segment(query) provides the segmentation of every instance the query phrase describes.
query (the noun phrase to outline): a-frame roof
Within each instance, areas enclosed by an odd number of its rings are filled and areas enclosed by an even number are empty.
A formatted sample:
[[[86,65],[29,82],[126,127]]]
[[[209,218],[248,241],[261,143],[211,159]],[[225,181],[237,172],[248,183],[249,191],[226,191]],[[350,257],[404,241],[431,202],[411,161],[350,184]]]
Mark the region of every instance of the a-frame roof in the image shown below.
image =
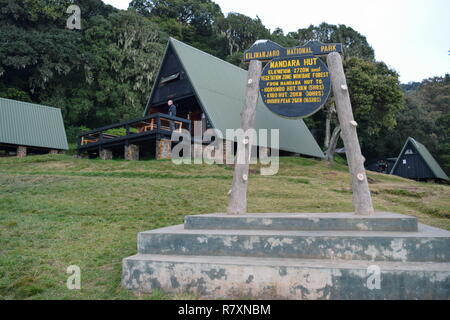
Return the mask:
[[[0,99],[0,143],[27,146],[53,149],[68,150],[68,145],[63,120],[60,109],[36,104],[1,98]]]
[[[449,180],[449,178],[425,146],[411,137],[409,137],[406,142],[401,151],[391,171],[392,175],[399,164],[400,160],[406,149],[410,142],[416,149],[419,154],[423,159],[429,168],[437,178],[444,180]]]
[[[177,40],[171,38],[166,49],[166,57],[169,48],[173,49],[188,77],[199,102],[210,120],[214,128],[220,129],[225,134],[225,129],[235,129],[240,127],[240,115],[244,103],[247,75],[247,71]],[[322,151],[307,127],[302,120],[294,120],[282,118],[274,114],[264,105],[260,96],[257,107],[255,129],[279,129],[280,139],[280,149],[305,155],[323,158],[324,156]],[[151,95],[159,85],[156,81]],[[150,106],[149,102],[144,113],[146,114]]]

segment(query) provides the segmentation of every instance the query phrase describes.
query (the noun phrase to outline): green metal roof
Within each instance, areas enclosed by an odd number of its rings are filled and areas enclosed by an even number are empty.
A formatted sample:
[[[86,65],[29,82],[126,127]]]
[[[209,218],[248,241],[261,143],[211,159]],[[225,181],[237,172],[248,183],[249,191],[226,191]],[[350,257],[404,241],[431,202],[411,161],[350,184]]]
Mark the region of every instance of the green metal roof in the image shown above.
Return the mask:
[[[0,143],[46,148],[53,149],[68,150],[68,145],[64,125],[60,109],[46,106],[13,100],[0,98]]]
[[[449,178],[425,146],[414,139],[409,137],[406,142],[401,151],[391,171],[392,175],[400,161],[400,158],[404,152],[409,142],[411,142],[431,170],[437,178],[444,180],[449,180]]]
[[[244,105],[247,75],[247,71],[177,40],[171,38],[168,45],[171,45],[179,59],[192,85],[198,99],[208,116],[214,128],[220,129],[224,135],[227,129],[235,129],[240,128],[241,119],[240,114]],[[280,150],[288,151],[316,157],[323,158],[324,154],[307,127],[302,120],[293,120],[280,117],[271,112],[263,103],[260,96],[257,107],[255,129],[279,129],[280,139]]]

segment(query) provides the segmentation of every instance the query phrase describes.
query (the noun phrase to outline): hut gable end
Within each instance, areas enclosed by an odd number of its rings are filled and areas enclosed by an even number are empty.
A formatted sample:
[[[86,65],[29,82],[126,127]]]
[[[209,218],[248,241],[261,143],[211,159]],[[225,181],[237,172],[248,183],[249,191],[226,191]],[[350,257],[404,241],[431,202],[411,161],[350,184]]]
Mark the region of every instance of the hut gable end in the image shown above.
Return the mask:
[[[244,105],[247,71],[177,40],[170,38],[155,84],[143,115],[146,115],[155,107],[160,106],[169,99],[176,99],[190,94],[194,96],[207,117],[210,124],[225,133],[227,129],[235,129],[240,128],[240,114]],[[324,157],[322,150],[303,121],[282,118],[272,113],[262,102],[261,97],[258,102],[255,125],[255,129],[279,129],[280,150],[321,158]],[[173,82],[171,89],[164,92],[164,81]]]
[[[445,173],[431,154],[425,146],[414,139],[409,137],[401,151],[391,171],[392,174],[412,179],[419,180],[435,179],[442,180],[449,180],[448,176]]]

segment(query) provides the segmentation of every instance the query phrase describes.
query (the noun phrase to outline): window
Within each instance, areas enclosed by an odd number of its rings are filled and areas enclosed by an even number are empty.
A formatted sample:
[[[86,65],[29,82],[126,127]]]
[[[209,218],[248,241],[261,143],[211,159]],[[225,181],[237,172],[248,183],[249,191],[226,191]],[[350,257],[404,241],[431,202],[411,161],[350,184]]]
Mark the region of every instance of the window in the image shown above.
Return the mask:
[[[180,79],[180,72],[176,73],[166,77],[162,77],[160,83],[160,85],[163,85]]]

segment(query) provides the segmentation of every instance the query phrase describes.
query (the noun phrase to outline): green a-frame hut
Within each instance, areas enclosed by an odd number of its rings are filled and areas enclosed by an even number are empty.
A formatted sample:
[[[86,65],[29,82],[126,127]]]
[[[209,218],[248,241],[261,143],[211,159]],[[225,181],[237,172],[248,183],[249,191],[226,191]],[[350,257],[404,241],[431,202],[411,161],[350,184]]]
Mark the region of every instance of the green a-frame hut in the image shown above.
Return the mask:
[[[409,136],[399,155],[391,171],[391,174],[414,180],[423,181],[433,180],[438,181],[448,181],[449,177],[445,173],[425,146]]]
[[[62,116],[61,109],[31,103],[1,98],[0,99],[0,156],[17,155],[19,158],[31,154],[58,153],[68,149],[68,145]]]
[[[169,42],[152,91],[144,112],[144,116],[154,113],[167,113],[167,100],[172,99],[177,106],[177,117],[188,119],[192,121],[204,121],[204,128],[216,128],[225,133],[225,129],[236,129],[240,127],[240,114],[244,105],[247,71],[177,40],[171,38]],[[307,127],[302,120],[294,120],[282,118],[272,113],[262,102],[260,97],[257,105],[255,129],[279,129],[280,137],[280,152],[293,153],[320,158],[324,156],[322,151]]]

